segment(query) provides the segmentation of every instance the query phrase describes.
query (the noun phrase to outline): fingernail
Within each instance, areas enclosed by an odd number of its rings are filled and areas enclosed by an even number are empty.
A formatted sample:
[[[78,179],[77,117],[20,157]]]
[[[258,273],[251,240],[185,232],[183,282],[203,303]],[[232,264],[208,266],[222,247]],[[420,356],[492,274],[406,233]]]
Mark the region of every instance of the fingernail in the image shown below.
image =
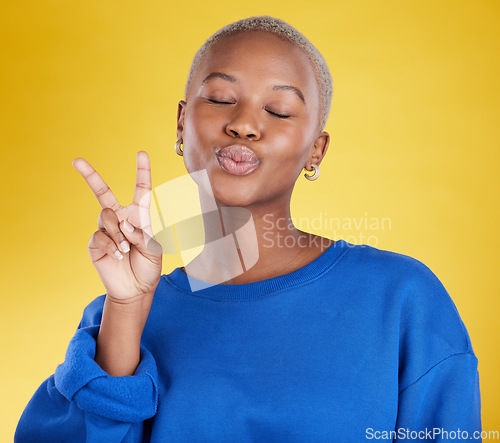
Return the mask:
[[[115,258],[119,259],[117,260],[121,260],[123,259],[123,255],[117,250],[114,254]]]
[[[127,220],[124,220],[124,228],[130,233],[132,233],[134,231],[134,227],[129,223],[128,224]]]
[[[130,249],[129,245],[126,241],[122,241],[120,244],[120,247],[121,251],[125,253],[129,251]]]

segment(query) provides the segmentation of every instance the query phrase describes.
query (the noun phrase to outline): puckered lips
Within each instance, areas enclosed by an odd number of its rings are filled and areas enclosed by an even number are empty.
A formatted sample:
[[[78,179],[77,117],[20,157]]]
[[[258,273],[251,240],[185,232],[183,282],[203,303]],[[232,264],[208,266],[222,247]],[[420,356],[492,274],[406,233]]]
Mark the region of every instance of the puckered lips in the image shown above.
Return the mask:
[[[236,144],[235,144],[224,147],[218,147],[215,151],[215,153],[219,166],[226,172],[233,175],[241,176],[250,174],[258,168],[261,162],[253,150],[244,145]]]

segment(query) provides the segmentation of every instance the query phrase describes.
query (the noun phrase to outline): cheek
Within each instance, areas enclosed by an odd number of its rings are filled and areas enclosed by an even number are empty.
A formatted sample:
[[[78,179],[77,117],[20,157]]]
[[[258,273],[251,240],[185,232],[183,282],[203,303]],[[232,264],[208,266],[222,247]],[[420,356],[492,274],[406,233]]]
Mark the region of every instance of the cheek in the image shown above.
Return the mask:
[[[300,171],[303,167],[309,152],[309,134],[310,132],[306,126],[291,126],[282,128],[273,134],[273,142],[272,151],[268,154],[277,160],[279,160],[282,166],[291,167]]]
[[[193,107],[186,113],[185,120],[185,124],[186,140],[196,139],[197,140],[203,140],[210,139],[215,134],[223,129],[223,124],[221,116],[213,112],[206,107]]]
[[[211,150],[213,137],[215,130],[216,124],[213,118],[206,112],[194,108],[186,112],[184,123],[183,141],[184,155],[184,162],[188,172],[203,169],[208,165],[207,163],[212,152]]]

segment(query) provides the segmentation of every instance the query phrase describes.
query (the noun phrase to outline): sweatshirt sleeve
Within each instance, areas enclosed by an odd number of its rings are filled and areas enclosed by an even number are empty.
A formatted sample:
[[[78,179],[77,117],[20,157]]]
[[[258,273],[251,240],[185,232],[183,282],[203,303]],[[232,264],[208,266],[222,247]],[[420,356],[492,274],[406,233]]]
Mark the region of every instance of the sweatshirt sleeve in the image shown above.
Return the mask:
[[[413,261],[406,278],[401,305],[398,413],[396,427],[397,439],[408,441],[413,437],[413,441],[447,441],[458,439],[473,441],[481,441],[481,409],[478,361],[474,353],[469,335],[454,303],[442,284],[429,268],[417,261]]]
[[[481,441],[481,428],[479,376],[477,368],[478,361],[473,353],[459,353],[450,356],[438,363],[416,381],[399,393],[398,419],[396,428],[399,439],[408,441],[414,435],[413,441],[427,440],[440,441],[446,441],[459,439],[473,441]]]
[[[156,413],[158,398],[156,363],[152,355],[145,347],[141,346],[141,360],[133,376],[116,377],[108,375],[94,360],[97,336],[101,319],[104,296],[100,296],[86,308],[81,322],[68,347],[64,362],[57,367],[55,373],[45,380],[35,393],[26,407],[17,426],[14,441],[19,443],[36,441],[40,443],[45,442],[69,441],[76,442],[138,442],[142,441],[147,427],[147,420],[153,417]]]

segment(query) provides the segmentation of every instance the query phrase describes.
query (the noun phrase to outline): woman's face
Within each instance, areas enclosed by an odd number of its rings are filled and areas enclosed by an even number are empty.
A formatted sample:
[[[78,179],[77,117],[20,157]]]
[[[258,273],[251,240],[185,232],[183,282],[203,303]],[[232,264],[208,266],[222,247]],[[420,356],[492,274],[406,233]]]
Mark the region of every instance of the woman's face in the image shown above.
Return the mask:
[[[193,78],[186,102],[180,101],[178,112],[178,138],[183,140],[184,160],[188,172],[206,170],[216,200],[227,206],[247,206],[275,201],[290,197],[295,182],[302,169],[312,163],[319,164],[328,147],[329,137],[327,133],[318,131],[319,107],[318,86],[314,72],[306,55],[292,44],[270,33],[258,31],[232,36],[217,43],[204,58]]]

